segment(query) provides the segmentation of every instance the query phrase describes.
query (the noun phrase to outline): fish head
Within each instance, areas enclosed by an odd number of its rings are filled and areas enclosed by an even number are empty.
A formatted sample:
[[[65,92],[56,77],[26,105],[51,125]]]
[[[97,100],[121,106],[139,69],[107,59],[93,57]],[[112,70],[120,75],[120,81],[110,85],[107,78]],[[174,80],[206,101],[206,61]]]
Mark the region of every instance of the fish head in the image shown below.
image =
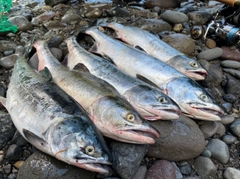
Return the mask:
[[[179,55],[172,57],[168,62],[169,65],[172,65],[178,67],[178,70],[184,74],[188,77],[194,80],[204,80],[207,76],[208,74],[206,70],[202,67],[200,63],[193,59],[186,57],[188,56],[182,55]]]
[[[124,37],[123,33],[122,35],[123,30],[127,31],[126,30],[127,27],[121,24],[114,22],[110,22],[112,23],[108,23],[104,25],[101,25],[109,28],[110,28],[114,30],[114,35],[113,33],[114,38],[119,38],[123,39]]]
[[[53,153],[56,158],[63,161],[75,166],[88,170],[95,172],[102,173],[108,173],[110,169],[106,166],[112,163],[109,162],[109,152],[105,143],[100,133],[91,125],[90,126],[88,121],[93,122],[87,117],[85,121],[81,120],[77,117],[71,117],[70,119],[64,120],[55,125],[50,135],[52,142],[51,148]]]
[[[106,96],[95,102],[92,107],[91,118],[94,122],[103,135],[114,139],[123,142],[141,144],[151,144],[155,142],[154,138],[159,137],[159,132],[150,125],[146,120],[142,118],[132,106],[124,99],[120,97],[116,96]]]
[[[165,94],[156,88],[145,85],[139,85],[132,88],[125,92],[124,96],[139,113],[142,116],[147,120],[156,120],[160,119],[167,120],[178,119],[179,117],[180,109],[176,103]]]
[[[188,78],[182,77],[184,78],[176,78],[167,84],[166,90],[171,98],[176,101],[182,111],[182,113],[188,116],[193,118],[211,121],[219,121],[221,120],[220,116],[224,114],[224,112],[219,106],[213,98],[197,83],[195,81]]]

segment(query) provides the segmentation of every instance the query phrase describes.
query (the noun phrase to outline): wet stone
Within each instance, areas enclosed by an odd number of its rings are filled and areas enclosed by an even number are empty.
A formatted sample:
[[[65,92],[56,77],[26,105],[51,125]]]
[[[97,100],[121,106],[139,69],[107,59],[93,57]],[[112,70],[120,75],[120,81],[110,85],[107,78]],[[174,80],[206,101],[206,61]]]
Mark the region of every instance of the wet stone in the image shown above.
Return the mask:
[[[230,103],[222,103],[222,107],[224,110],[225,111],[228,113],[231,112],[232,108],[232,104]]]
[[[174,167],[172,163],[166,160],[159,160],[157,161],[151,166],[147,172],[146,177],[146,179],[176,179],[175,167]]]
[[[200,60],[206,60],[208,61],[216,59],[220,57],[221,57],[221,56],[223,52],[221,48],[217,47],[215,48],[214,48],[203,51],[197,55],[197,59]]]
[[[221,66],[223,67],[230,68],[234,68],[239,69],[240,67],[240,62],[232,60],[225,60],[221,62]]]
[[[10,18],[9,19],[9,20],[11,23],[12,24],[16,26],[17,26],[18,30],[21,31],[25,32],[29,30],[32,30],[33,28],[32,23],[31,25],[31,21],[30,23],[27,18],[23,16],[15,16]]]
[[[194,161],[194,167],[201,179],[202,178],[208,178],[209,176],[209,179],[214,179],[216,178],[217,170],[216,166],[214,164],[211,160],[211,159],[206,157],[201,156],[197,157]]]
[[[204,25],[209,21],[212,19],[213,15],[210,13],[206,11],[196,11],[188,13],[189,18],[191,21],[193,25]]]
[[[240,170],[239,170],[235,168],[229,167],[224,171],[223,176],[223,178],[226,179],[239,179],[240,177]]]
[[[235,95],[231,94],[227,93],[229,94],[225,94],[223,97],[224,100],[233,104],[234,103],[238,100],[237,99]]]
[[[211,153],[208,149],[205,149],[201,155],[202,156],[210,158],[212,154]]]
[[[156,6],[159,6],[161,8],[175,8],[180,6],[181,0],[167,0],[169,1],[163,0],[146,0],[144,4],[144,5],[146,8],[150,8],[150,9]]]
[[[237,79],[230,75],[227,75],[227,82],[225,86],[226,94],[229,93],[235,95],[238,99],[240,96],[240,80]]]
[[[204,138],[209,138],[213,136],[217,131],[219,126],[218,125],[216,122],[208,121],[203,121],[202,125],[200,126],[200,130],[201,130],[204,136]]]
[[[19,159],[22,155],[22,148],[21,148],[17,145],[15,144],[11,144],[13,145],[10,145],[6,153],[6,158],[9,160],[15,161]]]
[[[77,179],[94,179],[96,175],[97,174],[74,166],[72,166],[58,160],[53,157],[43,153],[39,151],[37,151],[28,158],[24,163],[20,169],[19,169],[17,178],[20,179],[30,179],[34,178],[49,179],[59,179],[57,178],[66,179],[72,178]]]
[[[240,137],[240,119],[236,119],[230,126],[230,128],[232,132],[232,133],[238,137]]]
[[[167,43],[174,48],[183,53],[190,56],[193,55],[195,48],[195,44],[194,40],[186,35],[178,33],[174,34],[173,34],[163,37],[163,39],[162,40]]]
[[[162,13],[160,17],[165,21],[169,22],[171,24],[180,24],[188,21],[188,16],[185,14],[180,12],[169,10],[167,10],[163,13]]]
[[[7,56],[0,59],[0,65],[5,68],[8,69],[13,68],[13,67],[15,63],[19,57],[19,55],[17,54],[14,54]]]
[[[17,179],[17,173],[12,173],[8,175],[8,179]]]
[[[182,179],[183,178],[182,173],[181,173],[179,168],[178,167],[175,162],[171,162],[173,165],[175,169],[176,177],[176,179]]]
[[[79,12],[76,12],[78,11],[74,9],[70,9],[70,10],[66,12],[66,13],[62,18],[62,22],[69,23],[67,22],[76,21],[80,21],[81,19],[81,15],[80,17]]]
[[[160,158],[165,159],[171,161],[178,161],[190,159],[194,158],[202,153],[205,147],[205,140],[203,135],[197,124],[192,120],[186,116],[180,115],[180,119],[169,121],[155,121],[150,123],[158,130],[162,132],[159,139],[155,139],[155,144],[150,145],[149,152],[148,150],[147,156],[156,158]]]
[[[218,139],[213,139],[208,143],[207,148],[211,153],[212,154],[212,158],[213,158],[219,161],[220,163],[225,164],[227,163],[230,157],[228,146],[222,141]]]
[[[11,164],[8,164],[3,166],[3,170],[5,174],[9,174],[11,172],[12,168]]]
[[[138,169],[134,177],[132,178],[135,179],[145,179],[145,178],[147,171],[147,167],[142,165],[138,168]]]
[[[16,42],[4,40],[0,40],[0,52],[3,52],[7,50],[15,50],[17,46]]]
[[[170,31],[172,30],[172,26],[167,22],[160,19],[143,19],[145,20],[141,20],[134,23],[133,25],[138,27],[144,30],[150,31],[158,34],[159,33],[163,31]]]
[[[0,96],[5,97],[6,93],[6,89],[1,85],[0,86]]]
[[[223,59],[231,60],[240,61],[240,52],[237,48],[232,46],[230,47],[222,46],[223,53],[221,57]]]
[[[67,2],[69,0],[44,0],[45,4],[51,6],[57,5],[58,4]]]
[[[12,143],[13,143],[21,147],[26,146],[24,145],[28,144],[28,141],[23,137],[22,136],[18,131],[16,131],[12,139]]]
[[[2,149],[5,145],[13,136],[16,130],[9,114],[4,112],[0,112],[0,149]]]
[[[114,141],[112,141],[110,145],[113,161],[113,167],[121,177],[123,179],[131,179],[136,173],[141,163],[141,161],[144,157],[148,149],[149,145],[140,145],[125,143]]]
[[[227,144],[232,144],[236,142],[237,141],[236,137],[235,137],[231,135],[227,135],[223,136],[222,140]]]

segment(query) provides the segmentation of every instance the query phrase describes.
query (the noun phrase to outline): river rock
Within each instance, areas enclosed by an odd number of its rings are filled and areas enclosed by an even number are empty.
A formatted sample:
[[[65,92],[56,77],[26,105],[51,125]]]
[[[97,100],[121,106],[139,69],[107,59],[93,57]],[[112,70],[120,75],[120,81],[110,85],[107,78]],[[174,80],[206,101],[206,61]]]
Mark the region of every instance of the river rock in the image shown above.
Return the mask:
[[[204,137],[201,131],[196,123],[186,116],[180,115],[180,119],[169,121],[155,121],[150,123],[161,133],[160,138],[155,140],[155,144],[150,145],[149,152],[148,150],[147,156],[165,159],[171,161],[177,161],[191,159],[201,154],[205,147],[205,142]]]
[[[0,52],[3,52],[7,50],[15,50],[17,46],[17,43],[12,41],[2,40],[0,40]]]
[[[13,68],[15,63],[19,57],[19,55],[17,54],[13,54],[8,56],[7,56],[0,59],[0,65],[5,68],[8,69]]]
[[[207,121],[203,121],[200,127],[200,129],[202,132],[205,138],[209,138],[213,136],[215,133],[216,135],[217,129],[218,131],[219,126],[217,122]]]
[[[142,19],[144,20],[140,20],[134,23],[133,25],[138,27],[144,30],[150,31],[155,33],[159,33],[163,31],[170,31],[172,30],[172,26],[167,22],[163,20],[159,19]]]
[[[191,19],[192,24],[195,25],[204,25],[209,21],[211,20],[213,16],[210,12],[204,11],[195,11],[193,12],[189,12],[188,15],[190,21]]]
[[[224,171],[223,176],[223,178],[226,179],[239,179],[240,177],[240,170],[239,170],[235,168],[229,167]]]
[[[230,126],[230,128],[232,132],[232,133],[238,137],[240,137],[240,119],[236,119]]]
[[[197,172],[200,176],[202,178],[214,179],[218,177],[216,176],[217,172],[217,169],[213,162],[212,162],[210,158],[205,157],[201,156],[197,157],[194,161],[194,168],[195,168]]]
[[[221,57],[222,59],[231,60],[240,61],[240,51],[234,46],[229,47],[225,46],[222,46],[221,48],[223,51],[223,53]]]
[[[220,122],[225,125],[230,124],[233,122],[234,122],[235,118],[233,115],[226,115],[222,117]]]
[[[75,9],[70,9],[70,10],[66,12],[64,16],[62,18],[62,22],[69,23],[67,22],[76,21],[80,21],[81,20],[81,16],[79,15],[80,13]]]
[[[182,0],[167,0],[169,1],[163,0],[146,0],[144,4],[144,5],[146,8],[150,8],[150,9],[156,6],[160,6],[158,7],[166,9],[169,8],[174,8],[179,7],[180,4]]]
[[[208,74],[208,76],[204,79],[206,80],[201,81],[202,86],[210,88],[221,86],[220,85],[223,79],[223,74],[221,70],[220,69],[220,64],[219,62],[213,63],[209,63],[208,61],[204,60],[199,60],[199,62],[203,67],[203,68],[207,70]]]
[[[240,80],[237,79],[230,75],[226,75],[227,79],[227,82],[225,86],[226,93],[229,93],[235,95],[238,99],[240,96]]]
[[[188,16],[185,14],[180,12],[169,10],[167,10],[163,13],[162,13],[160,17],[165,21],[169,22],[171,24],[181,24],[188,21]]]
[[[5,145],[13,136],[16,130],[16,129],[13,123],[9,114],[4,112],[0,111],[0,149],[2,149]]]
[[[208,61],[216,59],[222,56],[223,50],[221,48],[217,47],[215,48],[214,48],[203,51],[197,55],[197,59],[200,60],[206,60]]]
[[[211,139],[207,146],[207,149],[211,152],[212,156],[212,158],[213,158],[219,161],[220,163],[225,164],[227,163],[230,157],[228,146],[222,141],[218,139]]]
[[[146,179],[145,176],[146,178],[147,168],[146,166],[141,165],[138,169],[134,177],[132,178],[135,179]]]
[[[43,13],[38,16],[33,18],[31,22],[33,25],[38,25],[44,22],[44,21],[48,21],[55,17],[56,15],[56,13],[52,11],[47,11]]]
[[[67,2],[69,0],[44,0],[46,5],[53,6],[58,4]]]
[[[121,177],[123,179],[132,179],[136,173],[141,163],[141,161],[144,157],[148,149],[149,145],[139,145],[127,143],[124,143],[116,141],[112,141],[110,145],[113,161],[113,167]]]
[[[237,97],[235,95],[231,94],[227,93],[229,94],[225,94],[223,97],[224,100],[233,104],[237,101]]]
[[[17,145],[15,144],[11,144],[13,145],[10,145],[6,153],[6,157],[7,159],[16,161],[17,160],[22,156],[22,148],[21,148]]]
[[[71,178],[76,179],[94,179],[96,175],[96,173],[89,171],[73,166],[72,166],[60,161],[53,157],[43,153],[39,151],[37,151],[28,158],[24,163],[20,169],[19,169],[17,178],[20,179],[34,179],[32,178],[39,179],[59,179],[59,178],[63,179],[67,179]]]
[[[146,177],[146,179],[176,179],[176,174],[174,165],[170,162],[166,160],[158,160],[151,166],[147,172]]]
[[[183,53],[190,56],[193,55],[195,48],[195,44],[194,40],[186,35],[178,33],[177,34],[173,34],[165,36],[162,40],[167,43],[174,48]]]
[[[25,32],[29,30],[32,30],[33,28],[32,24],[31,23],[26,17],[22,16],[15,16],[10,18],[9,17],[9,22],[14,25],[17,26],[18,30],[21,31]]]
[[[239,69],[240,67],[240,62],[232,60],[225,60],[221,62],[221,66],[223,67],[230,68],[234,68]]]
[[[223,136],[222,140],[227,144],[232,144],[236,142],[237,141],[236,137],[235,137],[231,135],[227,135]]]

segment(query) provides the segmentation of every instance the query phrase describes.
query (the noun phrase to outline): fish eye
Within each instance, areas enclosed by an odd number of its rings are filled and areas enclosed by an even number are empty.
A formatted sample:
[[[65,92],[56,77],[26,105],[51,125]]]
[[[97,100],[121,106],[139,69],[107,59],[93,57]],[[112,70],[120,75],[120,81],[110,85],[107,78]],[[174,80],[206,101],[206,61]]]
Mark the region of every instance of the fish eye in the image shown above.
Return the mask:
[[[87,146],[85,149],[86,154],[91,155],[93,155],[95,150],[94,151],[94,147],[92,146]]]
[[[128,114],[127,116],[127,120],[131,122],[133,122],[135,120],[135,116],[132,114]]]
[[[204,94],[202,94],[201,96],[200,94],[200,99],[205,102],[208,100],[208,96]]]
[[[195,68],[198,68],[199,67],[197,62],[190,62],[190,65]]]
[[[165,97],[159,97],[158,100],[160,103],[164,103],[168,101],[167,100]]]

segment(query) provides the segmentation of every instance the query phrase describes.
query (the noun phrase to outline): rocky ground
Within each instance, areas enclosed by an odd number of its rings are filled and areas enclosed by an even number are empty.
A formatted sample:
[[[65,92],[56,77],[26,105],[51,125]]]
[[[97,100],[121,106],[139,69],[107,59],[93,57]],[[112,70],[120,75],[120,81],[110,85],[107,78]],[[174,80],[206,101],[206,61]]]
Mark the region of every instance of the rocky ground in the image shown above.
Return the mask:
[[[236,45],[230,46],[223,40],[209,36],[205,41],[191,36],[192,29],[206,27],[222,4],[214,1],[147,0],[143,3],[126,1],[114,1],[109,4],[90,5],[85,2],[61,0],[45,0],[46,4],[35,1],[26,1],[16,0],[8,14],[9,21],[18,27],[18,33],[0,33],[0,95],[5,97],[12,68],[16,60],[23,52],[23,48],[32,38],[43,39],[48,41],[50,47],[60,48],[63,54],[60,60],[67,54],[67,48],[64,39],[76,34],[81,29],[89,25],[97,18],[106,18],[111,21],[116,21],[126,24],[130,24],[148,30],[157,34],[166,42],[175,48],[200,62],[209,73],[206,80],[199,82],[216,100],[223,108],[226,113],[220,122],[215,122],[195,120],[182,116],[176,121],[159,121],[151,123],[159,130],[161,136],[153,146],[126,144],[106,139],[113,156],[113,173],[109,176],[103,176],[68,165],[40,152],[21,137],[15,128],[8,113],[2,105],[0,109],[0,179],[12,179],[17,178],[22,179],[43,178],[75,178],[84,179],[105,178],[142,179],[146,178],[150,179],[222,179],[240,179],[240,119],[239,115],[240,79],[240,53]]]

